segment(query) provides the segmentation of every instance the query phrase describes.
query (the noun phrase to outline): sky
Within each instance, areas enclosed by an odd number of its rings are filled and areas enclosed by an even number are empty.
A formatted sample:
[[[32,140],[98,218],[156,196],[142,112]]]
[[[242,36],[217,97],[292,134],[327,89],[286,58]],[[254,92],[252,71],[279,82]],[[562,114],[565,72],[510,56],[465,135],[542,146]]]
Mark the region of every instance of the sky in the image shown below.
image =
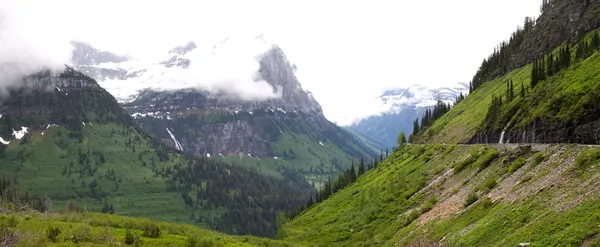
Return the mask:
[[[498,43],[508,38],[527,16],[538,17],[541,0],[453,0],[406,1],[380,0],[367,1],[343,0],[315,1],[257,0],[253,1],[235,0],[208,1],[188,0],[155,1],[127,0],[0,0],[0,21],[7,20],[18,25],[0,25],[0,63],[9,59],[27,61],[40,60],[25,67],[31,70],[44,63],[58,64],[69,57],[65,53],[65,44],[74,39],[87,42],[99,48],[139,58],[158,56],[175,46],[194,40],[200,46],[211,45],[228,36],[238,36],[264,34],[267,40],[280,46],[297,69],[297,75],[304,88],[310,91],[321,104],[328,119],[342,125],[373,113],[374,100],[383,90],[420,84],[432,86],[442,86],[470,80],[483,59],[487,57]],[[25,55],[14,56],[16,50]]]

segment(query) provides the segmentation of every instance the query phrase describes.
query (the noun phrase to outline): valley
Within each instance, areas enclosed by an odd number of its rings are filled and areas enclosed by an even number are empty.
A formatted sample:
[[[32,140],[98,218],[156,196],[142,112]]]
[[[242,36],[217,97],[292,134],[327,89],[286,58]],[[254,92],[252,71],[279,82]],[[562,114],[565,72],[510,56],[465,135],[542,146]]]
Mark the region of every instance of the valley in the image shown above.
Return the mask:
[[[483,3],[475,13],[460,12],[457,3],[438,2],[434,5],[470,19],[467,24],[431,11],[432,20],[446,20],[435,24],[423,23],[405,31],[419,42],[395,40],[375,28],[361,29],[360,25],[344,24],[353,34],[333,42],[345,26],[322,19],[321,35],[278,36],[277,43],[260,35],[231,35],[213,42],[205,26],[195,23],[183,33],[170,32],[188,24],[182,21],[168,28],[139,21],[133,29],[141,35],[146,27],[155,28],[149,38],[130,47],[143,46],[146,54],[134,56],[99,48],[103,42],[86,43],[69,36],[69,49],[47,49],[56,44],[32,38],[18,17],[28,11],[4,11],[19,4],[0,6],[0,246],[327,246],[405,246],[409,247],[496,246],[600,246],[600,0],[542,0],[538,18],[529,17],[482,62],[469,83],[459,82],[465,72],[493,25],[476,13],[493,16]],[[426,33],[432,26],[461,40],[447,40],[447,46],[434,46],[439,38]],[[305,31],[279,17],[277,10],[262,16],[300,34]],[[313,61],[307,73],[300,71],[296,61]],[[526,4],[505,2],[494,5],[498,12],[505,6],[516,8]],[[311,37],[312,42],[301,42],[305,50],[297,49],[298,37]],[[469,28],[473,19],[485,24],[483,29]],[[338,109],[342,114],[325,115],[323,109]],[[220,21],[210,20],[215,30],[222,30]],[[336,123],[360,116],[344,127]],[[375,20],[369,27],[387,24],[379,18]],[[314,96],[307,88],[324,90]],[[417,4],[407,12],[420,13]],[[355,37],[359,33],[377,42]],[[177,11],[195,8],[181,5]],[[452,53],[462,47],[464,54]]]

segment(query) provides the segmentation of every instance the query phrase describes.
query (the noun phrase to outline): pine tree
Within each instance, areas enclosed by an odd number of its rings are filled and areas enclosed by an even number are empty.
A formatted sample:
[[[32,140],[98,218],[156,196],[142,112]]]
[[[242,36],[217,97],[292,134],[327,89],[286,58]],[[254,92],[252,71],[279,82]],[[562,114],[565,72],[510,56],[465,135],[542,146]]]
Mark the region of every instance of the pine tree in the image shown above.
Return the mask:
[[[514,92],[513,85],[513,81],[511,78],[510,83],[510,98],[511,100],[514,99]]]
[[[404,133],[404,131],[401,131],[398,137],[398,143],[399,147],[403,147],[406,143],[406,137]]]
[[[414,120],[413,125],[413,136],[416,136],[419,132],[420,131],[419,127],[419,123],[418,118]]]
[[[538,60],[535,60],[533,63],[531,75],[531,82],[530,82],[532,89],[537,83],[539,78],[538,75],[538,68],[539,68],[538,64]]]
[[[567,43],[565,51],[565,68],[571,67],[570,66],[571,62],[571,57],[570,42],[567,41]]]
[[[473,92],[473,83],[471,82],[469,82],[469,94]]]
[[[522,82],[520,94],[521,98],[524,98],[525,96],[525,88],[523,83]]]
[[[356,181],[357,175],[356,177],[356,172],[354,164],[352,164],[351,168],[349,172],[350,172],[350,183],[354,183]]]
[[[365,173],[365,167],[363,159],[361,158],[359,163],[358,170],[358,175],[359,177]]]
[[[600,47],[600,35],[598,31],[596,31],[593,36],[592,41],[592,45],[595,49],[599,49]]]

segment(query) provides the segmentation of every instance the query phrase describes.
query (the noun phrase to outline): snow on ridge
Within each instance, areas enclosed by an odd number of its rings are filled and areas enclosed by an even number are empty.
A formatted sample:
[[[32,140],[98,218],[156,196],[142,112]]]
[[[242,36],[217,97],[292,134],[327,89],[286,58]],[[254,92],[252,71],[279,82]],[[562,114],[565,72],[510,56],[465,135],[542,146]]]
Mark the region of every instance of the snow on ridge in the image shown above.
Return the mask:
[[[11,143],[9,141],[5,141],[1,136],[0,138],[0,143],[5,145],[9,145]]]
[[[28,132],[28,128],[26,127],[21,127],[21,130],[19,131],[15,131],[13,128],[13,136],[16,137],[14,138],[19,140],[22,139]]]
[[[177,150],[182,151],[183,151],[183,147],[182,146],[177,140],[175,137],[167,127],[166,129],[171,138],[174,142]]]
[[[321,146],[325,146],[320,140],[319,143]]]

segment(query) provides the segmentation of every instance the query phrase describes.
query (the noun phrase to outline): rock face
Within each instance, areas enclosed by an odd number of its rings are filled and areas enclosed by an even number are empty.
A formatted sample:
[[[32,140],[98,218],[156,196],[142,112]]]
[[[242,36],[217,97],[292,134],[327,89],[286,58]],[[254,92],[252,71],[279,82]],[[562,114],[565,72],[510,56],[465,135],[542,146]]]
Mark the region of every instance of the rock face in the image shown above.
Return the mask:
[[[222,94],[195,89],[184,89],[172,91],[155,91],[151,89],[141,90],[134,100],[121,104],[139,122],[142,127],[176,148],[180,145],[184,151],[192,152],[198,156],[235,155],[269,158],[285,156],[278,149],[277,144],[286,133],[310,136],[312,144],[299,144],[320,146],[318,142],[331,143],[341,150],[349,157],[367,157],[371,155],[369,148],[347,131],[330,122],[324,117],[321,107],[311,94],[303,89],[294,73],[295,68],[289,62],[281,49],[274,45],[260,57],[257,77],[265,81],[271,86],[279,97],[263,100],[245,100]],[[191,42],[186,45],[172,49],[164,61],[157,63],[167,69],[187,69],[193,61],[187,54],[196,49],[196,45]],[[328,161],[329,157],[322,157],[312,161],[316,165]],[[89,73],[101,80],[111,77],[109,75]],[[127,76],[125,76],[122,83],[127,83]],[[286,148],[293,150],[295,144]],[[126,75],[133,75],[131,71]],[[292,142],[297,141],[295,136]]]
[[[523,66],[532,62],[542,54],[546,54],[561,44],[566,40],[574,40],[577,36],[594,29],[600,27],[600,0],[552,0],[550,6],[546,8],[537,20],[535,26],[532,31],[526,34],[523,41],[514,51],[509,62],[505,63],[505,68],[499,70],[491,76],[496,76]]]
[[[50,125],[63,125],[71,127],[75,130],[80,129],[83,123],[92,122],[96,123],[115,122],[132,124],[131,119],[117,103],[113,97],[96,83],[96,81],[80,72],[67,68],[63,73],[54,73],[47,71],[31,75],[24,78],[18,87],[12,88],[5,94],[0,95],[0,125],[5,127],[0,129],[0,136],[8,137],[13,129],[17,129],[23,126],[35,130],[44,130]]]
[[[533,123],[528,125],[523,129],[510,129],[503,132],[480,132],[468,142],[473,144],[480,143],[500,143],[501,138],[503,143],[568,143],[589,144],[600,145],[600,120],[590,122],[576,126],[565,125],[565,123],[538,120]]]

